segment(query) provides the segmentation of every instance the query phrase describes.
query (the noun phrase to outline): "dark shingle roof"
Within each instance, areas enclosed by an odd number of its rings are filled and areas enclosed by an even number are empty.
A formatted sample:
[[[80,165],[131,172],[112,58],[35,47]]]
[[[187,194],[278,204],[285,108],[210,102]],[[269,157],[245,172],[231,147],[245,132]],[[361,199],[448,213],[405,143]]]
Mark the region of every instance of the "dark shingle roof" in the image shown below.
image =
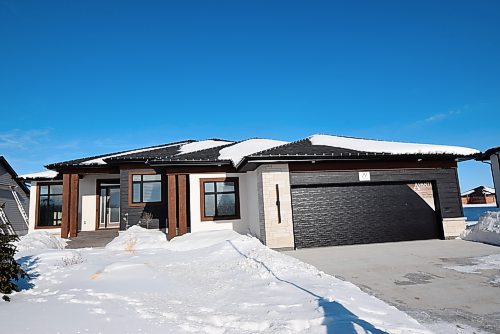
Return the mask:
[[[161,150],[165,148],[165,146],[169,146],[167,149],[175,148],[175,152],[177,152],[180,145],[186,143],[194,142],[194,140],[187,140],[183,141],[169,143],[141,148],[132,149],[128,150],[105,154],[70,160],[51,164],[44,166],[49,169],[52,169],[60,167],[89,166],[97,166],[100,164],[82,164],[88,161],[101,158],[107,161],[114,160],[131,160],[132,158],[136,160],[146,160],[149,156],[155,154],[159,154],[156,156],[161,156],[161,152],[167,152]],[[120,157],[109,158],[107,160],[106,157],[120,154]],[[141,153],[133,153],[139,150],[149,150]],[[127,152],[132,152],[128,155]]]
[[[500,146],[496,147],[494,147],[487,150],[483,153],[480,154],[476,159],[476,160],[481,161],[486,161],[490,160],[492,155],[496,153],[500,152]]]
[[[307,138],[306,138],[274,148],[255,153],[249,156],[249,158],[256,157],[270,157],[293,156],[310,156],[321,155],[340,156],[358,155],[358,153],[366,154],[369,152],[357,151],[339,147],[335,147],[319,145],[312,145],[311,141]]]

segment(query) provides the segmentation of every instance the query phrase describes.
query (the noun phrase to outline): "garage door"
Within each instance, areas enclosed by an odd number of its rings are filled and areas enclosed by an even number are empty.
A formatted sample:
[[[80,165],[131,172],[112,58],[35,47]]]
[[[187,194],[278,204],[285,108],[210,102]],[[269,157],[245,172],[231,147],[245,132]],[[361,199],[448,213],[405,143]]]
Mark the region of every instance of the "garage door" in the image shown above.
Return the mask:
[[[431,183],[414,183],[410,184],[344,185],[292,187],[292,201],[295,243],[297,248],[372,243],[442,238],[442,225],[438,222],[435,209]]]

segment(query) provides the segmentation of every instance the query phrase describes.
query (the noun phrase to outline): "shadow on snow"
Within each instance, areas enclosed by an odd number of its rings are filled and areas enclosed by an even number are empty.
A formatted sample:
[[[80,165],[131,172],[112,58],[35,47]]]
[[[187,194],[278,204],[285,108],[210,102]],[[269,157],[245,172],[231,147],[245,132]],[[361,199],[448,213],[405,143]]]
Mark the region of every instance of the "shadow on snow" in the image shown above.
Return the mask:
[[[32,289],[35,285],[29,281],[33,280],[40,276],[36,270],[39,259],[34,256],[23,256],[17,260],[17,261],[29,276],[31,278],[19,278],[16,284],[18,285],[19,291],[28,290]]]
[[[375,326],[368,322],[359,318],[357,315],[351,312],[341,304],[335,301],[330,301],[292,282],[280,278],[265,264],[261,261],[250,257],[242,252],[228,239],[228,242],[240,255],[261,265],[275,278],[279,281],[290,285],[316,298],[319,306],[323,309],[324,317],[323,325],[325,325],[329,334],[334,333],[358,333],[361,328],[365,333],[376,334],[388,334],[388,333],[375,327]]]

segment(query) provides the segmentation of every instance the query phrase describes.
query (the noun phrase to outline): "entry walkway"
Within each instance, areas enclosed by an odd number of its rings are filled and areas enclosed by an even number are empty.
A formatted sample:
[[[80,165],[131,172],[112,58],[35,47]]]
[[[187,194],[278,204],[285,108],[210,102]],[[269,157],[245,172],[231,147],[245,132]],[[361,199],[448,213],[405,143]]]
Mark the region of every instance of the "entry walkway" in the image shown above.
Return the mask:
[[[70,249],[74,249],[92,247],[103,247],[116,237],[118,236],[118,229],[110,229],[106,230],[103,230],[79,232],[77,238],[70,238],[68,244],[66,248]]]

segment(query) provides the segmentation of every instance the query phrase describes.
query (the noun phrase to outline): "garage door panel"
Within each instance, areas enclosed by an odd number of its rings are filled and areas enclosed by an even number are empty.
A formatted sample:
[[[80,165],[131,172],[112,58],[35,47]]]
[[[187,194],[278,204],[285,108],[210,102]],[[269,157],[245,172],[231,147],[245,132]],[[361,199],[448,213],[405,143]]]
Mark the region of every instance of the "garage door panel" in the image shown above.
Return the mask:
[[[418,194],[405,184],[382,184],[384,185],[299,187],[292,189],[292,197],[295,241],[297,248],[368,243],[411,240],[439,238],[441,232],[436,220],[436,212]]]

